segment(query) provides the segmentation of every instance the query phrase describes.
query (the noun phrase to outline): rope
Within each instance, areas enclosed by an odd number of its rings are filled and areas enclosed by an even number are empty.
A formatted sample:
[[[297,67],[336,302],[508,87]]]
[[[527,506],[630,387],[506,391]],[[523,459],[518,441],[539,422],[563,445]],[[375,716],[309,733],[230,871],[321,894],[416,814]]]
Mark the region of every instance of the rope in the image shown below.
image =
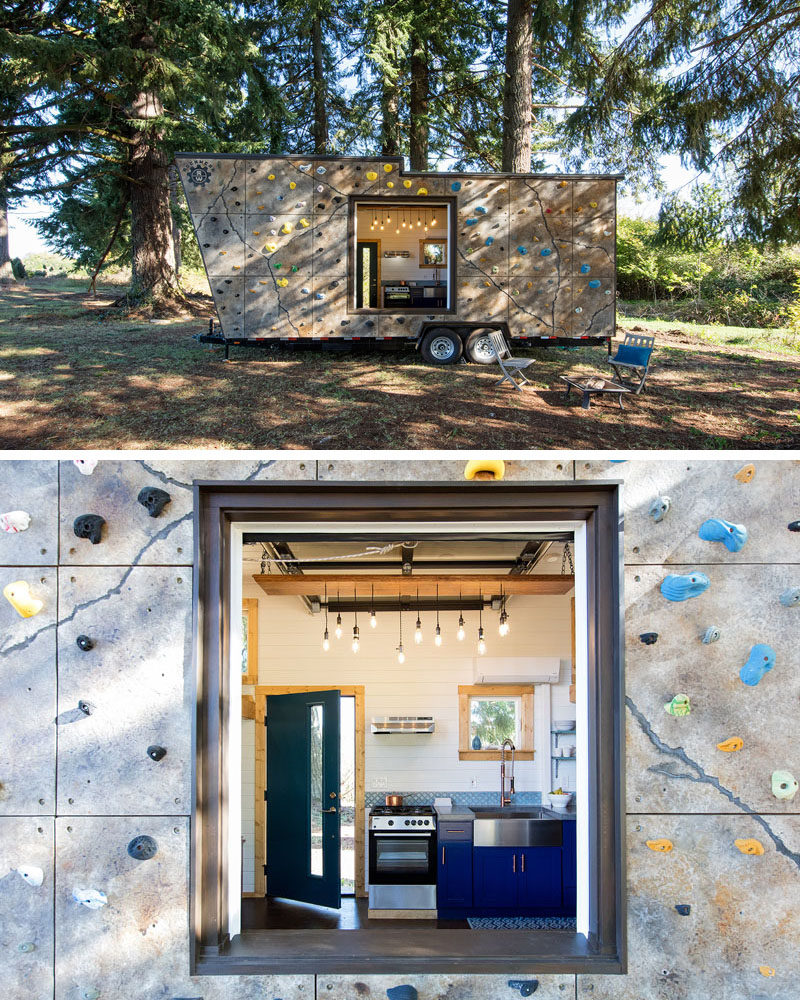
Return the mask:
[[[341,554],[333,556],[323,557],[318,556],[301,558],[295,557],[280,557],[274,558],[266,555],[266,550],[262,558],[262,574],[267,563],[282,564],[294,564],[342,561],[386,554],[399,547],[404,547],[413,549],[417,547],[418,541],[412,542],[401,542],[391,543],[381,546],[367,546],[365,550],[360,552]]]

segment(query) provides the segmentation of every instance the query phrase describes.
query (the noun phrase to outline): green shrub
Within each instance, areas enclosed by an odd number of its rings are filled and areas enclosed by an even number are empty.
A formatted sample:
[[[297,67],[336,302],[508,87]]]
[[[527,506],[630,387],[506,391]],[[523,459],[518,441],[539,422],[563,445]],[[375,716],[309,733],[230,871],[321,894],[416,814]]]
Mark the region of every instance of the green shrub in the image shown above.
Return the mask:
[[[13,275],[15,279],[20,280],[27,278],[27,271],[24,264],[19,257],[11,258],[11,266]]]

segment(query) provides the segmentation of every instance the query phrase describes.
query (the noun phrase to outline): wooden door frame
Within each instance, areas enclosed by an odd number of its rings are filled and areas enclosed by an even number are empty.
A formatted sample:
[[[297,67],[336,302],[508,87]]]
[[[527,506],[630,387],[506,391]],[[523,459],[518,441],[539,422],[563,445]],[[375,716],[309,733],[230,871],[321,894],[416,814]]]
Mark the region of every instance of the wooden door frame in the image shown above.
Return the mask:
[[[264,817],[264,790],[266,786],[266,729],[264,722],[266,711],[266,698],[271,695],[280,695],[332,690],[338,690],[341,696],[355,697],[355,898],[366,898],[365,856],[365,689],[363,685],[334,685],[303,686],[257,685],[252,699],[255,724],[255,836],[254,841],[255,863],[255,893],[242,893],[246,897],[264,897],[266,890],[266,878],[263,871],[266,860],[266,829]]]

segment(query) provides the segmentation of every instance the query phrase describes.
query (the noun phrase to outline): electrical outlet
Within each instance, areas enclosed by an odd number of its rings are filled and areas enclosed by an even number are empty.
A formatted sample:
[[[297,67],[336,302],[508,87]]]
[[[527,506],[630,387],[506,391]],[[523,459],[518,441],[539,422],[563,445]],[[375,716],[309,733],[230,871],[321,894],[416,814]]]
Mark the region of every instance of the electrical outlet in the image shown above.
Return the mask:
[[[373,776],[371,783],[372,785],[372,789],[376,791],[387,790],[388,786],[388,782],[386,776],[379,776]]]
[[[471,789],[476,790],[478,786],[478,782],[476,777],[472,777],[471,780]]]

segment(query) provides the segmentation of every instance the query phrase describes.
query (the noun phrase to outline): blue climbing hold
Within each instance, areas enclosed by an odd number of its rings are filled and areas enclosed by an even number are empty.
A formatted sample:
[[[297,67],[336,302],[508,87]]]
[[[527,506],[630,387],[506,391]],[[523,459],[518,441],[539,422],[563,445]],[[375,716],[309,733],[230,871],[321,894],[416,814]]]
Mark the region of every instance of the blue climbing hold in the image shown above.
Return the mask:
[[[462,186],[460,181],[456,181],[451,184],[451,190],[455,192],[456,192],[460,191]]]
[[[528,252],[527,248],[523,246],[518,246],[517,248],[517,252],[521,255],[525,256]]]
[[[541,256],[546,257],[550,255],[551,255],[552,251],[550,248],[543,248],[540,253]]]
[[[715,626],[710,626],[703,632],[702,639],[703,644],[710,644],[719,640],[721,636],[721,630]]]
[[[585,274],[590,272],[591,270],[591,266],[587,264],[582,264],[580,268],[580,273]]]
[[[477,224],[479,220],[476,218],[468,218],[465,223],[467,226],[471,226]]]
[[[775,651],[768,644],[758,644],[752,647],[748,659],[740,670],[739,675],[743,683],[749,686],[756,686],[766,673],[772,670],[775,662]]]
[[[794,607],[800,605],[800,588],[796,587],[788,589],[781,594],[779,599],[781,604],[786,607]]]
[[[134,838],[127,846],[127,852],[129,856],[137,860],[144,861],[148,860],[154,857],[158,850],[157,843],[152,837],[145,835],[141,835]]]
[[[487,214],[487,209],[483,206],[477,206],[475,209],[476,213],[483,215]]]
[[[589,287],[594,289],[599,288],[601,284],[600,280],[596,279],[593,279],[588,282]]]
[[[712,518],[705,521],[701,526],[698,533],[699,537],[704,540],[722,542],[730,552],[738,552],[743,547],[747,540],[748,534],[746,527],[728,522],[720,518]]]
[[[485,243],[486,246],[491,246],[494,242],[494,237],[490,236],[486,238]]]
[[[710,581],[706,575],[700,572],[695,572],[690,574],[682,575],[671,574],[665,577],[660,588],[662,595],[667,599],[674,602],[681,602],[691,598],[697,597],[709,587]]]
[[[418,1000],[418,994],[416,989],[410,985],[404,984],[388,988],[386,992],[389,1000]]]
[[[676,911],[682,916],[689,916],[691,911],[691,906],[688,904],[676,904],[675,907]]]

